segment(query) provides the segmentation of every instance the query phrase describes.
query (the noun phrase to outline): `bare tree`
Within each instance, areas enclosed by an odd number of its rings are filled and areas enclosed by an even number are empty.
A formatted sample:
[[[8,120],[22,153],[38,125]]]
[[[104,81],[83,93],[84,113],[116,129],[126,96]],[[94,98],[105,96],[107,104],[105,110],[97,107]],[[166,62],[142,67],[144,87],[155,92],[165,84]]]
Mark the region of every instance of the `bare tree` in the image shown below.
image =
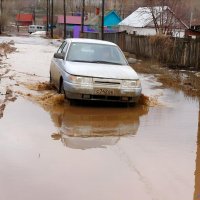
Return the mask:
[[[151,14],[153,22],[153,24],[148,24],[154,26],[157,33],[166,35],[172,33],[173,30],[175,29],[179,29],[183,28],[186,24],[181,20],[182,10],[184,4],[183,0],[148,0],[147,2],[147,6],[146,10],[143,11]]]
[[[8,12],[11,4],[11,2],[7,2],[3,0],[0,0],[0,33],[1,35],[2,31],[4,31],[5,24],[6,26],[8,22],[10,20],[10,16],[7,15]]]

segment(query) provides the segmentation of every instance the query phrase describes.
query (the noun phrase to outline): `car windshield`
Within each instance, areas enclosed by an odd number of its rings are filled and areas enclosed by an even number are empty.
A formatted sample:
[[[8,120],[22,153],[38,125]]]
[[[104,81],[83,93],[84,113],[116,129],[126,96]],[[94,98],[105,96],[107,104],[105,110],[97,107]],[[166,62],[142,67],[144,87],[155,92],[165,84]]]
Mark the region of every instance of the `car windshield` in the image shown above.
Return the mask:
[[[115,45],[111,45],[92,43],[83,43],[73,42],[70,46],[69,53],[68,51],[67,59],[68,61],[77,62],[82,62],[99,63],[108,64],[123,65],[127,65],[127,63],[123,54],[120,49],[116,46]]]

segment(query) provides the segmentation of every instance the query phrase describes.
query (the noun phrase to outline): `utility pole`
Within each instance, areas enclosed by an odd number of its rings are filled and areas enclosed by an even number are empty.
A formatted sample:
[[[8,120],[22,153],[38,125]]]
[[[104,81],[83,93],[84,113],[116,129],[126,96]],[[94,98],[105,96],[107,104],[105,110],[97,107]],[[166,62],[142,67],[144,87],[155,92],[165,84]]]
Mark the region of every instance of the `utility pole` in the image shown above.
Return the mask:
[[[66,39],[66,0],[63,0],[64,14],[64,39]]]
[[[48,19],[49,25],[48,23],[49,27],[49,30],[51,30],[50,23],[51,25],[51,0],[47,0],[49,1],[49,6],[48,15]]]
[[[3,0],[1,0],[0,3],[0,9],[1,13],[0,18],[0,24],[1,22],[0,27],[0,35],[2,33],[3,27]]]
[[[46,0],[47,2],[46,16],[46,32],[48,36],[49,26],[49,0]]]
[[[36,24],[36,21],[35,12],[36,14],[35,10],[36,8],[34,6],[32,11],[33,17],[33,23]]]
[[[191,30],[193,18],[193,12],[191,10],[190,19],[190,25],[189,26]]]
[[[53,30],[54,16],[54,7],[53,0],[51,0],[51,37],[52,39],[54,35],[53,34]]]
[[[83,37],[84,28],[84,24],[85,12],[85,0],[83,0],[82,9],[82,16],[81,20],[82,18],[81,27],[81,31]]]
[[[105,2],[106,1],[102,0],[102,18],[101,23],[102,21],[101,26],[101,39],[104,40],[104,8]]]

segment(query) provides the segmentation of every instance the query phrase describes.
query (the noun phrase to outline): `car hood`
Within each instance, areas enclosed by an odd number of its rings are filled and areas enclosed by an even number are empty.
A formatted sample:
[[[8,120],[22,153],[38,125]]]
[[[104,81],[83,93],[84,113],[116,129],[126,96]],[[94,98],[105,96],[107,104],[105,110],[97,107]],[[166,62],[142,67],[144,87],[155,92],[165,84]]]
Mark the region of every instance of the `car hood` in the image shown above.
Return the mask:
[[[130,66],[126,65],[115,65],[107,64],[93,63],[89,63],[71,62],[67,61],[65,64],[65,69],[69,74],[81,76],[88,76],[100,78],[104,78],[121,79],[138,79],[138,75],[137,74]]]

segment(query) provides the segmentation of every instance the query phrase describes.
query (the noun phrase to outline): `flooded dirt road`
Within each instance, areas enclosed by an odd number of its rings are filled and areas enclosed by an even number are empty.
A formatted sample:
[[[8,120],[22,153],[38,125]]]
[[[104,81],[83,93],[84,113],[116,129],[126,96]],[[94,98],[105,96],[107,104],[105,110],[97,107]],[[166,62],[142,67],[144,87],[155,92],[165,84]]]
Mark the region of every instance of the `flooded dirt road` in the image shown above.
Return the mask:
[[[14,38],[17,51],[8,55],[8,59],[4,60],[0,70],[1,85],[0,89],[1,93],[0,101],[2,108],[0,119],[0,200],[41,200],[45,199],[54,200],[79,200],[131,200],[135,199],[144,200],[200,200],[200,152],[199,143],[200,139],[199,104],[199,99],[188,97],[179,91],[163,87],[153,75],[140,74],[143,88],[143,94],[150,97],[150,101],[147,106],[139,105],[132,107],[127,107],[120,105],[96,104],[88,104],[78,103],[71,105],[67,102],[63,102],[63,98],[56,93],[48,84],[50,59],[57,48],[51,41],[34,38]],[[8,40],[12,38],[3,38]]]

